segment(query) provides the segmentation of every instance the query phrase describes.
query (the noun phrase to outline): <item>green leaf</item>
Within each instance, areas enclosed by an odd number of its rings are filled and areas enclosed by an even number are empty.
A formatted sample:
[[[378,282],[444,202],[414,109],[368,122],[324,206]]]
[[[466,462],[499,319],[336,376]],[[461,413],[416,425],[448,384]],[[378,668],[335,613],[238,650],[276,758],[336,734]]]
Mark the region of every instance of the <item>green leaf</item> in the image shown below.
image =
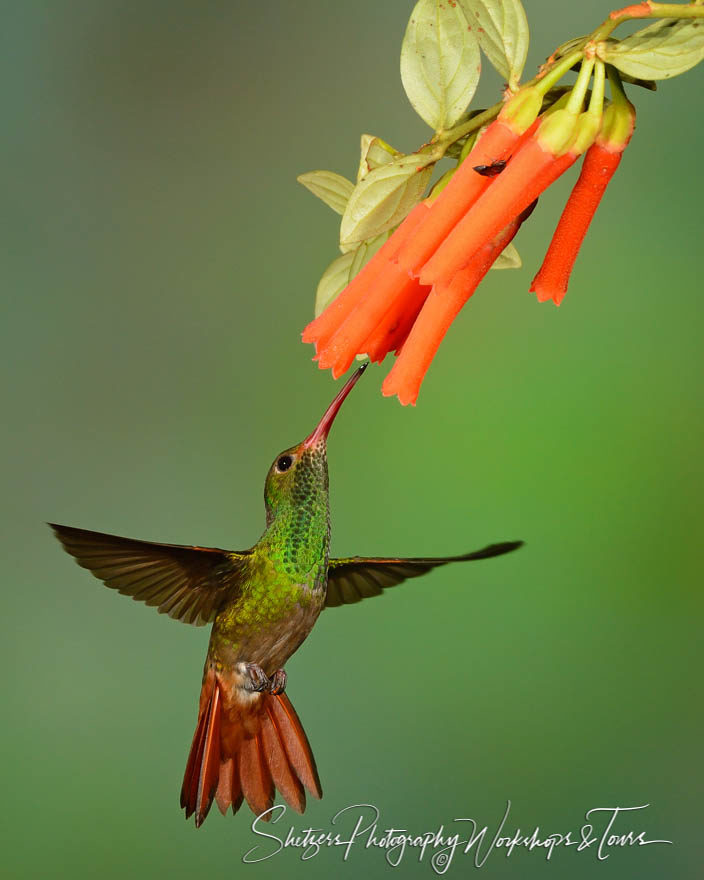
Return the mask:
[[[517,250],[513,244],[509,243],[499,256],[492,266],[491,269],[519,269],[522,265],[522,260]]]
[[[412,13],[403,41],[401,55],[401,75],[404,88],[411,104],[424,121],[437,132],[451,127],[464,112],[475,92],[479,79],[481,64],[478,42],[469,25],[464,9],[456,0],[419,0]]]
[[[364,133],[361,137],[361,148],[360,163],[356,181],[363,179],[369,172],[382,165],[392,162],[394,158],[403,155],[380,138]]]
[[[529,30],[526,15],[520,0],[457,0],[463,9],[483,51],[492,65],[507,82],[511,88],[517,87],[526,59],[529,43]]]
[[[315,318],[335,299],[348,283],[350,268],[355,255],[353,251],[334,259],[325,270],[318,284],[315,302]]]
[[[628,75],[642,79],[654,80],[671,78],[685,72],[704,59],[704,22],[700,20],[684,20],[662,19],[638,31],[621,41],[614,43],[608,42],[600,48],[600,57]]]
[[[298,175],[297,180],[335,211],[339,214],[343,214],[351,194],[354,188],[354,184],[339,174],[329,171],[318,170]]]
[[[353,253],[353,258],[349,272],[349,279],[352,279],[374,255],[389,238],[391,231],[389,230],[373,238],[363,242],[357,246]]]
[[[396,159],[371,171],[355,186],[342,218],[340,230],[340,243],[342,247],[372,238],[400,223],[421,198],[432,174],[432,162],[426,155],[412,154]]]
[[[341,253],[345,254],[356,249],[359,243],[357,242],[353,242],[348,244],[344,244],[340,243],[339,245],[339,249]]]

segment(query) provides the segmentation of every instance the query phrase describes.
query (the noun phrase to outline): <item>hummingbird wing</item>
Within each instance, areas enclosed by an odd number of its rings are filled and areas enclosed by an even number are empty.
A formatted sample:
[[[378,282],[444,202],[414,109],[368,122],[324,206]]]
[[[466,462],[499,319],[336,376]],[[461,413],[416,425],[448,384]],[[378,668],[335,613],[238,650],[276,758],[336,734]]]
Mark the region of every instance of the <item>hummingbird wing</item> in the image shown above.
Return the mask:
[[[219,549],[148,542],[49,523],[66,551],[73,556],[79,565],[89,570],[107,586],[152,606],[157,606],[159,611],[184,622],[199,625],[213,621],[221,606],[237,593],[249,551],[235,553]]]
[[[326,607],[332,607],[359,602],[363,599],[381,594],[384,588],[394,586],[410,578],[421,576],[434,568],[450,563],[483,559],[501,555],[517,549],[524,544],[521,540],[490,545],[480,550],[463,555],[447,557],[411,558],[356,557],[344,558],[334,558],[329,561]]]

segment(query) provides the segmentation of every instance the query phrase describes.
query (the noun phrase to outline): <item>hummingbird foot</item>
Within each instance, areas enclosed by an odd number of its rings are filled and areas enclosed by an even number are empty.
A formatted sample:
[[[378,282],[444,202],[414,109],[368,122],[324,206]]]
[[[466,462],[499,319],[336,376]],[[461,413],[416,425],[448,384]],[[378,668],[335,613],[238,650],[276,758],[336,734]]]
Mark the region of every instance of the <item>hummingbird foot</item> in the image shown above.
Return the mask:
[[[269,691],[272,683],[262,668],[258,664],[248,663],[245,666],[246,674],[249,680],[245,680],[244,686],[245,690],[255,692],[262,692]]]
[[[282,669],[276,670],[271,678],[269,692],[273,695],[278,695],[283,694],[286,688],[287,680],[287,673]]]

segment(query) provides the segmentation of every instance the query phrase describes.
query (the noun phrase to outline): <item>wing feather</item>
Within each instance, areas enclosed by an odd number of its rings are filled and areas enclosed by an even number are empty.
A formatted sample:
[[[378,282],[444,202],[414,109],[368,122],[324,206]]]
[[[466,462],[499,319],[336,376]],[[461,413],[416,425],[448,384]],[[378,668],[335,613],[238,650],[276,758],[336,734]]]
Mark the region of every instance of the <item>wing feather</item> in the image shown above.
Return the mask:
[[[213,620],[221,606],[237,594],[249,552],[232,552],[219,549],[147,542],[54,524],[50,524],[60,542],[79,565],[89,570],[107,586],[150,606],[157,606],[159,612],[194,625],[202,625]]]
[[[435,568],[449,563],[469,561],[494,557],[516,550],[524,544],[520,540],[489,545],[483,549],[459,556],[443,557],[396,558],[372,557],[356,557],[333,559],[329,561],[326,607],[336,607],[343,604],[352,604],[372,596],[380,595],[384,589],[398,584],[408,579],[420,576]]]

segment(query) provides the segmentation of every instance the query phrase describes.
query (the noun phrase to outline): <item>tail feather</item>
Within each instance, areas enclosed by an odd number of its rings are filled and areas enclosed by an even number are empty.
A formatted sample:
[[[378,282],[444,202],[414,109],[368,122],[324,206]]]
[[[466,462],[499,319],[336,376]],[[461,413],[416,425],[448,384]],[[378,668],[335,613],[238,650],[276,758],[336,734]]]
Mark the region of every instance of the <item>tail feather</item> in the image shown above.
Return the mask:
[[[306,735],[296,712],[289,699],[284,693],[274,698],[272,705],[273,713],[272,718],[281,736],[289,761],[297,776],[311,794],[319,800],[322,796],[322,789],[317,770],[316,764]]]
[[[181,807],[186,809],[186,818],[190,817],[196,810],[198,788],[200,775],[200,766],[202,761],[203,747],[206,735],[207,711],[200,710],[198,722],[189,754],[180,799]]]
[[[272,807],[276,789],[299,814],[304,811],[306,803],[304,785],[317,799],[323,795],[315,763],[305,732],[292,705],[285,695],[258,695],[256,700],[239,701],[210,669],[203,684],[198,721],[187,763],[181,794],[181,804],[188,818],[195,813],[196,827],[200,826],[206,817],[214,799],[223,815],[231,807],[236,813],[244,799],[255,814],[259,815]]]
[[[221,762],[218,786],[215,795],[215,799],[220,812],[225,815],[233,800],[233,783],[234,761],[233,757]]]
[[[260,734],[243,740],[239,756],[239,771],[243,795],[251,810],[258,815],[266,811],[272,806],[274,797],[274,785],[260,745]]]
[[[201,825],[208,813],[218,784],[221,750],[220,724],[221,718],[221,695],[219,686],[214,676],[209,676],[204,684],[197,726],[188,759],[181,792],[181,805],[186,811],[186,818],[195,813],[195,821],[197,828]]]
[[[216,682],[208,708],[206,732],[199,776],[199,783],[197,791],[196,818],[196,826],[200,826],[206,817],[212,803],[218,784],[221,760],[220,721],[221,716],[220,695],[220,689]]]
[[[305,809],[306,802],[304,789],[291,767],[285,748],[274,719],[273,710],[269,701],[267,701],[265,714],[262,725],[262,745],[266,761],[269,767],[274,784],[294,810],[302,814]]]

